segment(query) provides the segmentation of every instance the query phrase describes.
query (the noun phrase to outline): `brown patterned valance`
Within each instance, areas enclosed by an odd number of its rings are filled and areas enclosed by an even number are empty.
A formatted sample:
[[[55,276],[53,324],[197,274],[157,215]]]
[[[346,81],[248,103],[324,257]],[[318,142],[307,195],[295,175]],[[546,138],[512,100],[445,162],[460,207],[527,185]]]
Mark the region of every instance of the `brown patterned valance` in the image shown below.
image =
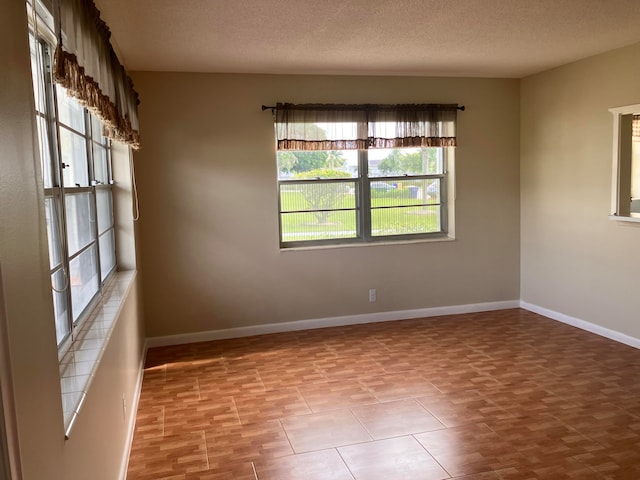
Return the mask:
[[[137,108],[139,103],[138,95],[134,89],[131,81],[111,45],[109,28],[100,17],[100,13],[92,0],[58,0],[58,8],[53,11],[57,17],[58,43],[55,54],[54,65],[54,80],[65,88],[69,94],[77,99],[103,122],[105,135],[114,140],[128,144],[135,149],[139,148],[140,144]]]
[[[414,147],[441,147],[456,146],[456,123],[458,106],[454,104],[409,104],[387,105],[373,104],[351,105],[278,103],[275,108],[277,146],[279,150],[343,150]]]
[[[635,114],[634,116],[633,114],[632,127],[632,135],[636,140],[640,139],[640,114]]]

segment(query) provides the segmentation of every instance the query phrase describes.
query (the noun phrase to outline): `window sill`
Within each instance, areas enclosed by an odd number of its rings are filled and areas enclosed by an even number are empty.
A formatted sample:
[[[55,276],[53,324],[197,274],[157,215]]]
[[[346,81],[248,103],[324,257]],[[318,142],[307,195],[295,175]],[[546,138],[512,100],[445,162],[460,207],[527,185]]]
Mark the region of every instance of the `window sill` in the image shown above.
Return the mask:
[[[80,328],[77,337],[59,363],[65,432],[65,438],[68,439],[101,359],[120,314],[122,306],[130,290],[136,276],[136,271],[116,272],[115,276],[104,289],[98,302]]]
[[[640,223],[640,216],[625,216],[613,215],[609,215],[609,219],[611,220],[623,222],[636,223]]]
[[[360,242],[337,244],[291,247],[280,248],[280,252],[315,250],[333,249],[342,248],[373,247],[380,246],[403,245],[418,244],[425,243],[446,242],[455,241],[455,237],[447,236],[440,236],[438,237],[424,238],[412,240],[385,241],[371,242]]]

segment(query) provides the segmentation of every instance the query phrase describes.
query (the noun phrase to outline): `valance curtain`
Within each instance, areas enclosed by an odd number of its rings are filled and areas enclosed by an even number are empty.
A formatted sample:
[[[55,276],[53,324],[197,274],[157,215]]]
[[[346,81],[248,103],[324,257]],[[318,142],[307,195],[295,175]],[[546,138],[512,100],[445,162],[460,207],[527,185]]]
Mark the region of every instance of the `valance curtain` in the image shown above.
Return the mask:
[[[100,13],[92,0],[58,0],[58,5],[54,10],[57,26],[58,43],[55,54],[54,65],[54,79],[66,89],[70,95],[76,98],[103,122],[105,135],[110,138],[131,145],[135,150],[140,146],[137,108],[139,99],[131,81],[109,42],[111,34],[108,27],[100,17]]]
[[[640,140],[640,114],[637,114],[633,116],[632,125],[632,136],[633,136],[635,140]]]
[[[275,110],[277,146],[278,150],[341,150],[412,147],[447,147],[456,145],[456,134],[457,104],[410,104],[388,105],[367,104],[359,105],[303,104],[277,103]]]

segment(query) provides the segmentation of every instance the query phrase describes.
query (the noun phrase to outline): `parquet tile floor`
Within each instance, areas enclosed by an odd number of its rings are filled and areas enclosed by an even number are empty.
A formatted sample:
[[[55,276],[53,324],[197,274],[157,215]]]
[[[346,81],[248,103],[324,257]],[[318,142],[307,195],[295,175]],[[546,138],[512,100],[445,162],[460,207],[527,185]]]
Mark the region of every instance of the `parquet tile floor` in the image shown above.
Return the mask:
[[[438,480],[442,479],[481,480],[640,479],[640,351],[520,309],[294,332],[149,349],[147,357],[127,480]]]

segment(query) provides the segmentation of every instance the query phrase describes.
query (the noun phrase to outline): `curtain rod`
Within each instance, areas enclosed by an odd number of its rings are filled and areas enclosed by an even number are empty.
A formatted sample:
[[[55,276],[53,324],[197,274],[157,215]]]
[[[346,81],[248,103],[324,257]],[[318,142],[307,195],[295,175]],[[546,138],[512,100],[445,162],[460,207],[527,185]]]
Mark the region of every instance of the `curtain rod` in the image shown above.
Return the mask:
[[[261,107],[262,111],[269,110],[271,110],[272,112],[278,107],[274,106],[270,106],[262,105]],[[466,107],[463,105],[461,106],[457,106],[457,109],[461,111],[465,111]]]

